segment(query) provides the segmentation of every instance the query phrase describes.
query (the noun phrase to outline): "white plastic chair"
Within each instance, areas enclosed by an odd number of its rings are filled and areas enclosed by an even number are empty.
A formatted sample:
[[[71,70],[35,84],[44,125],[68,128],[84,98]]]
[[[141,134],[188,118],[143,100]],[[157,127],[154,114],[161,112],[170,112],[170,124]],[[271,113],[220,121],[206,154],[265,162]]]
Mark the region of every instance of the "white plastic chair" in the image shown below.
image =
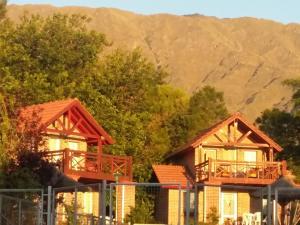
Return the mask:
[[[255,220],[254,223],[256,225],[261,225],[261,212],[255,212],[254,215]]]
[[[254,221],[255,221],[254,218],[254,214],[250,213],[243,213],[243,223],[242,221],[243,225],[253,225]]]

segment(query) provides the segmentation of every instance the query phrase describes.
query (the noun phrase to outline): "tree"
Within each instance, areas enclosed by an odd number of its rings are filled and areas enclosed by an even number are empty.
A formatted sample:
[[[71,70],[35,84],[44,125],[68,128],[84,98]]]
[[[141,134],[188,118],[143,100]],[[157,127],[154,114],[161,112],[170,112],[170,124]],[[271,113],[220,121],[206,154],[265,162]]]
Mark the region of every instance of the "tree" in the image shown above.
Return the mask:
[[[289,112],[280,110],[275,108],[271,110],[269,109],[265,110],[260,117],[256,119],[256,122],[263,131],[264,131],[276,141],[284,148],[284,151],[278,155],[278,159],[285,159],[288,163],[289,169],[291,169],[297,180],[300,180],[300,167],[298,166],[300,162],[300,148],[299,144],[300,136],[300,116],[299,112],[300,100],[300,80],[294,79],[290,80],[287,80],[283,83],[293,88],[294,92],[292,99],[294,104],[293,109]]]
[[[223,93],[216,91],[213,87],[205,86],[197,92],[191,97],[188,110],[189,132],[189,136],[194,136],[202,130],[206,128],[210,125],[221,119],[224,119],[228,114],[223,97]]]
[[[84,85],[86,77],[94,75],[98,69],[98,58],[104,46],[108,45],[104,35],[91,31],[87,31],[85,25],[88,21],[88,17],[76,15],[69,16],[57,14],[45,19],[39,16],[23,17],[20,24],[16,25],[7,20],[0,25],[0,46],[1,50],[0,57],[0,74],[2,74],[0,81],[0,87],[5,93],[12,94],[18,97],[23,104],[32,104],[74,96],[78,86]]]
[[[0,22],[5,16],[6,10],[7,0],[0,0]]]
[[[164,69],[154,64],[144,57],[140,48],[129,51],[119,49],[103,54],[104,48],[109,48],[110,44],[103,34],[87,30],[86,25],[89,21],[88,17],[77,15],[66,15],[56,14],[47,18],[43,18],[39,16],[23,17],[18,25],[4,19],[0,24],[0,91],[5,97],[12,96],[15,101],[14,108],[17,109],[23,106],[55,100],[75,97],[81,100],[91,113],[116,140],[116,144],[103,150],[108,153],[133,156],[134,162],[134,178],[138,181],[148,181],[152,175],[151,165],[155,163],[161,163],[166,153],[185,141],[200,130],[223,118],[226,113],[222,94],[209,87],[205,87],[194,94],[191,98],[184,92],[165,83],[165,78],[169,75]],[[39,166],[35,165],[33,170],[38,174]]]
[[[285,112],[278,109],[274,109],[270,110],[265,110],[262,115],[262,116],[257,119],[255,123],[259,124],[260,128],[269,135],[278,143],[285,149],[278,155],[278,159],[282,159],[287,160],[289,168],[297,178],[298,181],[300,178],[300,169],[299,165],[300,161],[300,148],[299,144],[300,132],[300,117],[291,113]]]
[[[194,93],[189,100],[188,106],[185,111],[180,111],[173,117],[171,119],[169,130],[172,142],[172,146],[178,146],[185,143],[188,139],[192,138],[196,135],[201,131],[207,128],[215,123],[220,120],[225,118],[228,114],[223,97],[223,93],[217,91],[212,87],[206,86]]]
[[[283,84],[288,86],[292,88],[294,92],[293,96],[292,97],[293,105],[294,103],[292,112],[293,114],[297,114],[299,115],[300,98],[300,79],[288,79],[283,82]]]

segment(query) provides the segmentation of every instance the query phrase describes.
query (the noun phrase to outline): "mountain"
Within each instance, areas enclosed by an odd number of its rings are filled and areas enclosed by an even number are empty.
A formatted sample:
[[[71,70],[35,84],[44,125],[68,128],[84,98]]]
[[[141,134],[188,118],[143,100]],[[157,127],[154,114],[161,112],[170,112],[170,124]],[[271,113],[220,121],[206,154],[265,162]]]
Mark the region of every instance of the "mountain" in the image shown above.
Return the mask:
[[[76,13],[88,15],[92,19],[89,28],[106,34],[109,40],[113,40],[113,48],[120,47],[130,49],[140,47],[143,51],[153,62],[166,67],[171,75],[168,82],[191,93],[204,85],[211,85],[224,92],[225,99],[230,112],[240,111],[253,120],[266,108],[278,107],[282,109],[289,109],[292,90],[281,83],[286,79],[295,78],[300,74],[300,24],[283,24],[267,20],[251,18],[223,19],[204,16],[198,14],[179,16],[166,14],[144,15],[108,8],[63,7],[59,8],[47,5],[26,5],[22,6],[10,5],[8,9],[8,16],[16,21],[26,12],[30,14],[39,14],[47,16],[57,12],[71,14]]]

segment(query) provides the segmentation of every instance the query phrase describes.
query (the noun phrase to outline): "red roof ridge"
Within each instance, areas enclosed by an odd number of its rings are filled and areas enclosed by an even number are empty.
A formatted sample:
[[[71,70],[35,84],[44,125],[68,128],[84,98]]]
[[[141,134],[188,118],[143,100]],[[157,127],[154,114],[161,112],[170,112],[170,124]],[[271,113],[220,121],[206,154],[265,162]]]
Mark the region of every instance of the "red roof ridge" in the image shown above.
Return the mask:
[[[98,131],[99,133],[105,137],[106,141],[110,144],[114,143],[114,140],[112,138],[102,127],[82,104],[79,99],[75,98],[69,98],[67,99],[57,100],[43,103],[26,106],[21,109],[21,116],[27,116],[25,115],[32,116],[28,114],[33,113],[35,109],[41,109],[41,123],[43,127],[47,127],[50,124],[55,120],[69,108],[74,106],[79,107],[84,115],[92,124]]]

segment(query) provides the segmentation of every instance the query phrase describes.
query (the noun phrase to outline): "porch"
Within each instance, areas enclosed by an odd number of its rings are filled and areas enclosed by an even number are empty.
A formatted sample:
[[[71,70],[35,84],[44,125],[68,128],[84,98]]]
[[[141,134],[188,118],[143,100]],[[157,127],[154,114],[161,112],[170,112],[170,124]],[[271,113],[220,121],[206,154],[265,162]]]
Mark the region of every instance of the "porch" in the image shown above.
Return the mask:
[[[255,162],[237,161],[215,160],[209,158],[208,160],[195,166],[196,182],[205,182],[235,184],[257,184],[264,185],[272,183],[282,175],[285,174],[286,169],[286,165],[285,161],[279,162],[271,162],[267,161],[263,162]]]
[[[132,181],[132,158],[128,156],[117,156],[105,154],[101,154],[83,151],[75,150],[65,149],[63,150],[53,151],[49,151],[45,152],[45,157],[51,162],[56,163],[58,169],[68,176],[69,176],[77,180],[87,180],[97,182],[101,180],[114,181],[118,179],[121,181]]]

